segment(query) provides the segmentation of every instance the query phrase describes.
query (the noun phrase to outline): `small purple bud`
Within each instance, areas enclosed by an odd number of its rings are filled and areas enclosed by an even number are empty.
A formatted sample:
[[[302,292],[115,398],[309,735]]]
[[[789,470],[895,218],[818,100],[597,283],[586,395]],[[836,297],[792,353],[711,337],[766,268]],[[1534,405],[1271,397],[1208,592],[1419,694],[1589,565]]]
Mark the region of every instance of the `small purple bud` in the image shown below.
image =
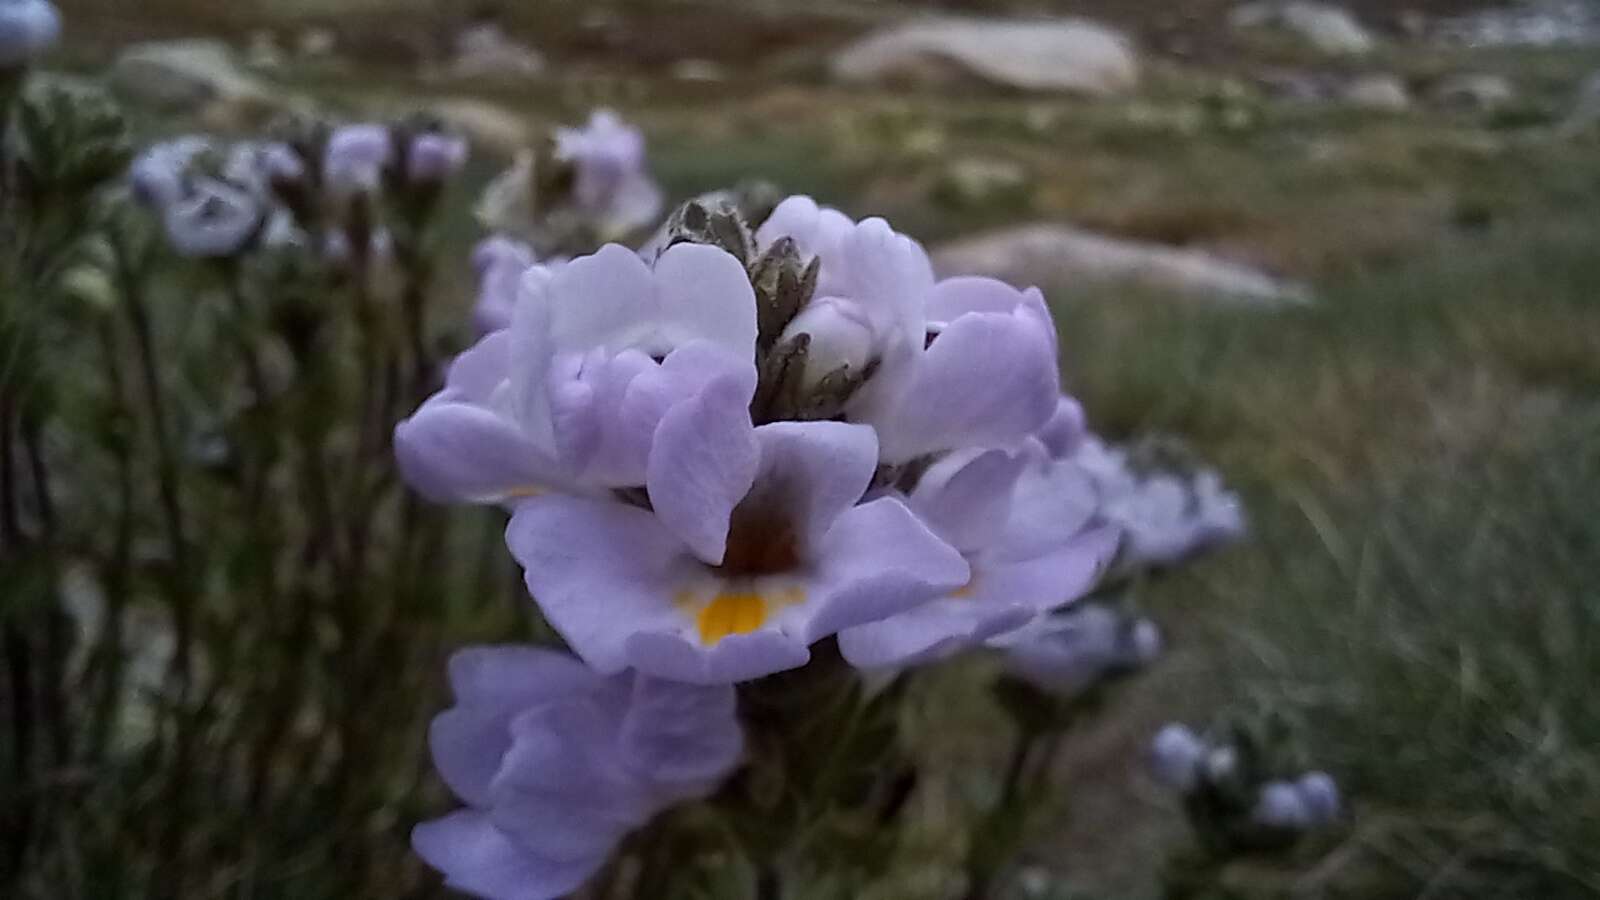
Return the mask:
[[[1321,771],[1313,771],[1302,776],[1296,783],[1296,787],[1302,800],[1310,815],[1310,823],[1314,828],[1330,824],[1339,817],[1342,805],[1340,793],[1337,783],[1328,773]]]
[[[1188,727],[1179,723],[1169,723],[1156,734],[1150,745],[1150,762],[1153,775],[1162,783],[1185,794],[1192,790],[1198,782],[1200,764],[1206,753],[1206,747],[1203,741]]]
[[[1274,781],[1263,786],[1251,814],[1252,820],[1264,827],[1288,830],[1303,830],[1312,824],[1311,815],[1300,793],[1292,782]]]
[[[32,62],[56,44],[59,39],[62,25],[60,15],[54,5],[46,0],[0,0],[0,70],[21,68]]]
[[[414,185],[434,185],[444,181],[459,171],[466,161],[468,150],[466,142],[460,137],[434,132],[419,134],[411,141],[407,155],[407,180]]]

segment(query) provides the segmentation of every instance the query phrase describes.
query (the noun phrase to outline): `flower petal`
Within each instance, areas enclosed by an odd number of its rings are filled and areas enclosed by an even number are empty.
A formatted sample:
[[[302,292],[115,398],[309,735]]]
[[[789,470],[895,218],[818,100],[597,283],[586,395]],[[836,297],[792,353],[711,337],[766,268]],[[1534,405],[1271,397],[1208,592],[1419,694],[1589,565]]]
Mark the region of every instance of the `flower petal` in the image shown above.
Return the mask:
[[[464,810],[442,818],[419,824],[412,832],[412,847],[429,865],[445,874],[449,887],[492,900],[553,900],[578,888],[604,863],[604,857],[558,863],[537,856],[520,847],[493,825],[486,813]]]
[[[550,338],[556,351],[586,351],[598,346],[609,346],[614,352],[625,348],[623,336],[636,332],[640,324],[654,322],[657,317],[655,279],[647,265],[632,251],[618,244],[607,244],[591,255],[575,258],[554,273],[547,291],[551,301]]]
[[[658,678],[698,685],[732,684],[803,666],[811,658],[805,641],[774,629],[762,629],[748,633],[728,635],[710,647],[693,643],[676,631],[641,632],[628,639],[628,660],[642,673]]]
[[[394,437],[396,458],[403,477],[417,491],[435,502],[494,503],[560,482],[560,470],[512,421],[485,408],[464,403],[425,403],[412,417],[396,425]]]
[[[955,453],[933,465],[923,476],[908,500],[908,504],[944,540],[963,552],[969,552],[995,542],[1004,532],[1017,482],[1028,460],[1022,455],[999,450]]]
[[[817,569],[814,587],[820,609],[806,625],[804,636],[807,644],[847,628],[887,618],[961,588],[970,579],[970,567],[958,551],[938,539],[902,502],[894,498],[882,498],[853,508],[841,515],[820,542],[813,561]]]
[[[450,679],[458,704],[435,717],[429,728],[430,751],[441,776],[459,798],[471,805],[484,806],[491,802],[490,785],[511,745],[510,722],[515,715],[538,703],[550,702],[593,690],[602,679],[574,657],[558,651],[522,646],[468,648],[452,655],[449,665]]]
[[[671,605],[674,592],[699,566],[678,538],[647,510],[613,501],[553,495],[532,498],[518,505],[507,531],[507,544],[524,569],[527,586],[551,624],[583,660],[603,674],[617,673],[630,665],[626,644],[630,635],[640,630],[672,630],[682,626],[682,615]]]
[[[718,781],[737,763],[743,752],[743,735],[739,724],[736,691],[729,685],[699,686],[640,676],[634,680],[632,701],[623,723],[619,744],[624,767],[646,773],[658,781],[703,784]]]
[[[760,446],[760,465],[750,497],[753,507],[782,509],[805,549],[817,545],[839,517],[857,503],[869,487],[877,466],[878,448],[876,435],[870,427],[836,422],[778,422],[761,426],[754,431]]]
[[[1051,419],[1059,394],[1056,360],[1045,332],[1033,318],[1021,312],[1013,314],[968,313],[950,324],[924,354],[913,381],[880,431],[884,460],[899,463],[923,454],[970,446],[1009,446],[1020,442]]]
[[[662,523],[679,536],[700,559],[713,566],[723,563],[731,514],[753,485],[759,463],[760,449],[748,410],[753,386],[738,375],[709,384],[699,395],[674,407],[660,420],[649,455],[647,482],[652,507]]]
[[[665,350],[698,339],[707,340],[739,357],[753,359],[757,334],[756,307],[754,292],[744,265],[727,252],[717,247],[691,243],[680,243],[665,249],[656,261],[654,273],[660,306],[660,325],[669,343]]]

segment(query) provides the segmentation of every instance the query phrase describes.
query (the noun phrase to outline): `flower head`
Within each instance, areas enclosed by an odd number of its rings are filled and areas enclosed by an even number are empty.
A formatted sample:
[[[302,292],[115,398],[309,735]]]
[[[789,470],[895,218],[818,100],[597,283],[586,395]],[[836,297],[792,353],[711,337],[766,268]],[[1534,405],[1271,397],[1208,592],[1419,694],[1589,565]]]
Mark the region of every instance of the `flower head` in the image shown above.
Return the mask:
[[[997,640],[996,644],[1004,649],[1003,664],[1008,672],[1045,690],[1068,695],[1078,694],[1107,678],[1134,671],[1154,661],[1161,651],[1160,631],[1148,620],[1128,619],[1103,606],[1092,605],[1039,620],[1031,626]]]
[[[908,496],[907,503],[941,539],[961,552],[971,571],[967,582],[953,593],[897,616],[851,629],[841,635],[840,646],[847,660],[867,668],[897,668],[939,658],[1025,626],[1045,612],[1067,605],[1093,587],[1117,550],[1118,532],[1095,522],[1092,487],[1081,474],[1064,467],[1035,464],[1020,451],[970,450],[954,453],[931,466]]]
[[[178,254],[192,258],[224,258],[239,254],[261,235],[274,211],[262,163],[263,146],[243,143],[222,150],[203,138],[187,137],[152,147],[134,161],[129,174],[134,195],[159,215],[169,243]]]
[[[414,186],[436,185],[443,182],[460,170],[465,163],[468,155],[468,144],[463,138],[439,131],[423,131],[411,137],[406,148],[405,171],[407,182]]]
[[[0,70],[20,68],[29,64],[55,45],[60,36],[62,24],[59,12],[49,0],[0,0]]]
[[[408,481],[435,499],[506,504],[515,510],[507,540],[545,617],[584,661],[605,674],[627,670],[698,684],[749,680],[805,664],[813,643],[833,635],[860,666],[909,665],[1016,627],[1084,592],[1115,546],[1115,533],[1093,526],[1083,473],[1049,458],[1036,434],[1059,409],[1054,333],[1041,296],[980,278],[936,282],[922,248],[878,219],[855,223],[798,199],[786,207],[828,223],[829,237],[772,235],[756,261],[739,258],[751,241],[734,214],[687,207],[658,251],[642,256],[615,244],[557,266],[533,266],[521,272],[510,327],[487,335],[453,365],[445,388],[396,429],[397,454]],[[490,244],[480,257],[484,273],[504,265],[501,293],[524,258],[512,245]],[[921,616],[875,627],[935,601],[942,605]]]
[[[390,131],[384,126],[373,124],[358,124],[340,127],[333,132],[328,140],[322,165],[325,185],[336,198],[344,199],[376,193],[382,187],[385,173],[393,158],[395,149]]]
[[[611,110],[594,111],[585,127],[557,129],[555,136],[554,160],[570,167],[572,172],[571,201],[574,207],[595,223],[602,238],[617,237],[652,224],[661,212],[662,193],[647,173],[644,137],[638,129],[627,124]]]
[[[1179,723],[1169,723],[1158,732],[1151,743],[1149,753],[1152,772],[1159,781],[1180,792],[1186,794],[1196,787],[1200,778],[1200,767],[1208,749],[1204,741],[1189,728]]]
[[[449,676],[457,703],[433,721],[428,740],[441,776],[467,808],[415,827],[413,848],[458,890],[494,900],[562,897],[577,889],[601,866],[625,836],[668,807],[712,792],[738,765],[744,748],[731,687],[698,687],[625,674],[606,678],[563,653],[531,647],[472,647],[452,657]]]
[[[1066,458],[1079,467],[1096,483],[1102,515],[1125,530],[1126,539],[1119,567],[1136,568],[1166,566],[1239,538],[1247,528],[1239,497],[1225,488],[1218,473],[1206,469],[1187,476],[1171,471],[1140,471],[1126,449],[1111,447],[1091,435],[1070,444]]]

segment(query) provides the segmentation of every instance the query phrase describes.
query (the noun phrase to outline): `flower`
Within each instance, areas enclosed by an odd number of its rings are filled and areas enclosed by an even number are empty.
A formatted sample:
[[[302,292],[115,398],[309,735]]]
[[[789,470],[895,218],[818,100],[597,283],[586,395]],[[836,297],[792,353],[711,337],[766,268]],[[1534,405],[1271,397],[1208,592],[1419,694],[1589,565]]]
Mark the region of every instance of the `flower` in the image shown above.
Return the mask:
[[[445,873],[450,887],[491,900],[540,900],[568,895],[599,869],[625,836],[667,808],[711,793],[739,764],[744,749],[733,688],[677,684],[629,674],[604,677],[564,653],[528,646],[472,647],[452,656],[449,673],[456,704],[433,720],[428,741],[441,776],[467,808],[415,827],[412,847],[433,867]]]
[[[724,398],[721,411],[749,422],[747,406],[754,389],[755,308],[752,289],[743,267],[731,255],[711,247],[683,243],[662,254],[653,267],[619,244],[554,268],[536,266],[525,272],[512,328],[487,336],[455,366],[475,373],[474,389],[466,392],[450,384],[395,430],[402,471],[418,490],[436,500],[496,504],[537,491],[558,490],[582,494],[598,488],[643,487],[658,426],[675,409],[711,391]]]
[[[468,143],[461,137],[435,131],[425,131],[412,137],[406,149],[405,170],[407,181],[413,185],[437,185],[458,172],[465,163],[468,155]]]
[[[1338,819],[1342,804],[1339,788],[1332,776],[1322,771],[1314,771],[1302,775],[1295,783],[1296,790],[1305,806],[1313,826],[1318,827],[1330,824]]]
[[[573,175],[570,202],[595,224],[597,233],[604,239],[620,236],[652,224],[661,213],[662,193],[646,171],[645,141],[640,130],[626,124],[613,111],[603,109],[594,111],[585,127],[556,129],[554,159],[572,168]]]
[[[222,151],[205,138],[187,137],[152,147],[133,162],[129,175],[134,195],[158,214],[171,247],[180,255],[191,258],[222,258],[237,255],[260,236],[274,210],[268,195],[261,145],[242,143]]]
[[[834,422],[777,422],[751,430],[714,411],[715,398],[686,406],[663,421],[650,464],[649,497],[654,511],[610,500],[554,496],[532,498],[518,505],[507,538],[546,617],[585,661],[604,673],[632,667],[651,675],[696,683],[740,682],[806,664],[811,643],[847,628],[887,618],[959,588],[971,575],[962,555],[939,540],[898,498],[883,497],[860,504],[877,467],[878,447],[870,427]]]
[[[765,251],[787,236],[804,256],[821,260],[816,297],[850,301],[851,314],[871,324],[872,375],[845,405],[846,420],[871,424],[878,434],[885,463],[905,463],[922,456],[967,447],[1005,447],[1017,445],[1046,424],[1055,411],[1059,395],[1055,331],[1042,295],[1037,289],[1021,291],[990,278],[955,278],[936,283],[927,255],[920,245],[875,217],[856,224],[837,211],[817,206],[810,198],[792,197],[781,203],[756,233],[757,247]]]
[[[1160,631],[1149,620],[1129,620],[1104,606],[1092,605],[1083,608],[1039,619],[1031,626],[991,642],[1004,650],[1002,660],[1005,671],[1044,690],[1068,696],[1078,694],[1107,678],[1133,671],[1154,661],[1161,651]]]
[[[1249,816],[1254,822],[1264,827],[1287,830],[1300,830],[1311,826],[1310,813],[1303,799],[1293,783],[1285,781],[1274,781],[1261,786],[1256,804]]]
[[[971,570],[968,582],[952,594],[891,618],[847,630],[840,637],[840,648],[848,661],[865,668],[901,667],[939,658],[1025,626],[1043,613],[1071,603],[1094,585],[1118,548],[1117,530],[1095,524],[1092,487],[1086,478],[1071,468],[1034,465],[1021,451],[971,450],[951,454],[928,469],[907,499],[908,505],[941,539],[961,552]]]
[[[325,185],[338,200],[343,201],[359,195],[376,193],[382,186],[385,172],[392,160],[395,150],[393,138],[386,127],[374,124],[345,125],[335,130],[328,139],[323,162],[323,177]]]
[[[1239,498],[1223,486],[1220,475],[1207,469],[1188,477],[1166,472],[1142,473],[1135,469],[1126,450],[1113,448],[1091,435],[1076,442],[1065,457],[1093,478],[1099,492],[1101,512],[1107,520],[1122,527],[1127,535],[1119,566],[1132,569],[1172,565],[1184,559],[1239,538],[1247,528]]]
[[[1204,741],[1186,726],[1179,723],[1169,723],[1160,730],[1151,742],[1149,754],[1153,774],[1162,783],[1186,795],[1198,785],[1200,777],[1200,767],[1208,749]]]
[[[472,263],[478,277],[478,292],[473,314],[475,325],[481,335],[507,328],[511,325],[522,276],[536,261],[532,248],[524,243],[503,235],[494,235],[479,243],[473,254]]]
[[[55,6],[47,0],[0,0],[0,70],[23,68],[58,42],[61,31],[61,17]]]

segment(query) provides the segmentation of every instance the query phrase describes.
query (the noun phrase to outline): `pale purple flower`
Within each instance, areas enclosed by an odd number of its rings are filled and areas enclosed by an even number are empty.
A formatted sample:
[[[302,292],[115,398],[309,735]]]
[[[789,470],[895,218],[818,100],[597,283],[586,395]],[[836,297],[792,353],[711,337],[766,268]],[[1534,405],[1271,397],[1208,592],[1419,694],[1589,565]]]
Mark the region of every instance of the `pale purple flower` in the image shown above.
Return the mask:
[[[263,147],[261,153],[261,166],[269,183],[275,185],[286,185],[302,183],[308,175],[306,163],[299,153],[287,144],[276,141]]]
[[[555,268],[536,266],[524,273],[512,328],[487,337],[463,358],[497,361],[492,383],[470,397],[448,387],[395,430],[402,471],[419,491],[437,500],[493,503],[552,489],[583,494],[599,488],[644,487],[659,426],[671,412],[711,391],[723,399],[719,412],[749,430],[748,404],[755,388],[754,350],[756,335],[754,294],[743,266],[724,250],[683,243],[662,254],[653,267],[625,248],[615,244]]]
[[[386,127],[374,124],[345,125],[335,130],[329,138],[323,161],[323,173],[324,183],[336,198],[345,199],[358,195],[375,193],[382,187],[385,171],[391,163],[395,149],[392,135]]]
[[[698,687],[627,674],[604,677],[562,652],[525,646],[467,648],[450,659],[450,679],[457,703],[433,721],[428,737],[433,757],[442,777],[466,808],[416,827],[411,837],[415,850],[457,890],[493,900],[552,900],[575,891],[603,865],[624,837],[667,808],[711,794],[740,763],[744,745],[731,686]]]
[[[1336,781],[1328,773],[1321,771],[1314,771],[1302,775],[1295,783],[1295,788],[1307,810],[1312,827],[1320,827],[1333,823],[1340,815],[1342,804],[1340,792]]]
[[[1089,480],[1069,467],[1037,464],[1021,452],[972,450],[954,453],[931,466],[906,501],[938,537],[961,552],[971,569],[968,582],[952,594],[891,618],[850,629],[840,635],[840,647],[847,660],[863,668],[898,668],[937,659],[1022,627],[1049,610],[1064,606],[1092,589],[1119,546],[1117,529],[1099,526],[1093,521],[1095,497]]]
[[[1286,781],[1272,781],[1262,786],[1256,803],[1250,814],[1251,819],[1259,825],[1270,828],[1299,831],[1313,826],[1313,815],[1306,802],[1294,783]]]
[[[1142,473],[1135,469],[1126,450],[1111,447],[1092,435],[1081,440],[1067,458],[1094,479],[1100,495],[1101,513],[1108,521],[1123,527],[1126,537],[1120,567],[1134,569],[1171,565],[1196,554],[1238,539],[1247,529],[1239,497],[1225,489],[1218,474],[1207,469],[1189,477],[1167,472]]]
[[[239,144],[227,149],[219,169],[209,158],[222,152],[204,138],[187,137],[154,146],[137,158],[129,170],[134,195],[159,217],[170,245],[179,255],[191,258],[219,258],[237,255],[261,234],[273,210],[260,164],[260,145]]]
[[[659,426],[650,462],[649,497],[654,511],[613,501],[559,496],[537,497],[518,505],[507,538],[546,617],[585,661],[604,673],[631,667],[652,675],[697,683],[739,682],[806,664],[811,643],[848,628],[887,618],[960,588],[971,575],[959,552],[940,541],[900,500],[888,496],[860,504],[877,468],[878,444],[870,427],[834,422],[778,422],[751,430],[734,412],[739,398],[712,392],[670,413]]]
[[[138,155],[130,165],[129,180],[134,198],[152,210],[159,210],[181,198],[185,191],[185,183],[195,159],[213,148],[210,139],[198,136],[184,136],[153,145]]]
[[[0,0],[0,70],[21,68],[29,64],[50,49],[59,39],[61,31],[61,17],[55,6],[47,0]]]
[[[512,320],[523,275],[537,262],[532,248],[524,243],[503,235],[494,235],[479,243],[473,254],[472,263],[478,278],[477,298],[473,312],[474,323],[480,335],[510,327]]]
[[[430,131],[418,134],[411,139],[407,148],[405,164],[407,181],[414,185],[428,185],[441,183],[459,171],[465,163],[468,155],[468,143],[459,136]]]
[[[1039,619],[1016,632],[994,639],[991,643],[1003,650],[1002,665],[1007,672],[1047,691],[1068,696],[1078,694],[1111,676],[1136,670],[1152,662],[1161,649],[1159,639],[1150,642],[1147,628],[1141,629],[1142,620],[1131,621],[1104,606],[1091,605]]]
[[[1160,782],[1186,795],[1199,784],[1201,765],[1208,749],[1204,741],[1186,726],[1179,723],[1169,723],[1157,732],[1150,745],[1149,755],[1152,773]]]
[[[848,302],[842,309],[870,325],[874,376],[848,400],[846,419],[872,425],[878,433],[885,463],[905,462],[921,456],[966,447],[1009,447],[1019,445],[1050,420],[1059,399],[1055,330],[1042,296],[1035,288],[1022,292],[989,278],[956,278],[937,283],[923,247],[877,218],[856,223],[836,210],[819,207],[807,197],[785,199],[756,233],[757,246],[764,250],[783,237],[793,238],[803,257],[820,259],[817,298],[831,303]]]
[[[663,195],[647,172],[644,137],[639,130],[625,123],[612,110],[595,110],[584,128],[559,128],[555,134],[555,159],[572,167],[574,175],[571,201],[574,207],[594,223],[603,238],[613,238],[652,224],[661,212]]]

